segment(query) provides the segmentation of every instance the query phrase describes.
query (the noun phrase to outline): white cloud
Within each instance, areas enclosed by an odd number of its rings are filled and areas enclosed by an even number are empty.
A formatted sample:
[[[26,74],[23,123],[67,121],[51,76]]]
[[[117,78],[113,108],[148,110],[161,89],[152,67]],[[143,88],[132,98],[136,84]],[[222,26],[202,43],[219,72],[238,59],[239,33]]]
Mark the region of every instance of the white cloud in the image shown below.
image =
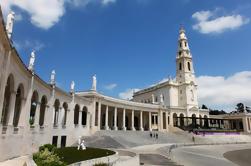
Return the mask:
[[[34,40],[27,40],[20,42],[18,41],[14,41],[14,45],[18,50],[23,49],[28,49],[32,51],[32,50],[39,51],[45,47],[44,43],[41,42],[37,40],[32,41]]]
[[[234,75],[228,77],[218,76],[201,76],[197,78],[198,86],[198,93],[199,103],[201,104],[205,104],[211,107],[219,109],[225,109],[229,111],[234,109],[235,105],[240,102],[244,103],[248,105],[251,105],[251,71],[242,71],[244,72],[239,72],[234,74]]]
[[[117,1],[115,0],[101,0],[101,2],[103,5],[107,5],[111,3],[115,3]]]
[[[117,84],[113,83],[112,84],[106,85],[104,88],[107,90],[112,90],[117,87]]]
[[[88,5],[90,3],[98,3],[103,5],[107,5],[116,2],[116,0],[5,0],[0,2],[3,10],[4,15],[6,16],[13,7],[16,7],[22,9],[22,11],[27,12],[30,17],[31,23],[37,27],[44,29],[48,29],[52,27],[57,23],[58,23],[61,18],[65,13],[65,9],[66,5],[70,5],[76,7],[84,7]],[[20,20],[20,16],[16,19]]]
[[[192,15],[192,18],[196,20],[196,24],[192,26],[194,30],[198,30],[199,32],[204,34],[215,33],[221,33],[227,30],[232,30],[237,29],[242,26],[248,23],[249,23],[250,19],[245,17],[238,14],[231,15],[225,16],[217,16],[216,12],[217,10],[213,11],[201,11],[197,12]]]
[[[13,7],[17,7],[21,9],[29,14],[31,18],[31,23],[36,26],[43,29],[48,29],[58,22],[63,15],[64,13],[64,0],[8,0],[8,1],[2,4],[5,13]]]
[[[128,100],[132,99],[133,93],[138,91],[141,89],[135,89],[137,88],[133,89],[127,89],[126,91],[119,93],[119,98],[123,99]]]

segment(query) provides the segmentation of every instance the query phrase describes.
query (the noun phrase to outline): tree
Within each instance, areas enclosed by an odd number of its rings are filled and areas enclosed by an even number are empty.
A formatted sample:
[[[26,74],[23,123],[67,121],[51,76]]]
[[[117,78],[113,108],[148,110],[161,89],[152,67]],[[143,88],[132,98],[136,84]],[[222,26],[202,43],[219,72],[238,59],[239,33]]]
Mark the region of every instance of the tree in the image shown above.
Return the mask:
[[[246,111],[249,113],[251,113],[251,108],[247,106],[246,107]]]
[[[50,152],[47,148],[37,153],[33,154],[33,159],[37,165],[38,166],[66,166],[66,164],[59,159],[61,158],[52,152]]]
[[[211,110],[210,108],[209,115],[220,115],[225,114],[227,113],[223,110],[219,111],[220,110]]]
[[[245,110],[244,104],[242,103],[238,103],[236,106],[237,113],[238,112],[244,112]]]
[[[208,109],[208,107],[207,106],[203,104],[202,107],[202,109]]]

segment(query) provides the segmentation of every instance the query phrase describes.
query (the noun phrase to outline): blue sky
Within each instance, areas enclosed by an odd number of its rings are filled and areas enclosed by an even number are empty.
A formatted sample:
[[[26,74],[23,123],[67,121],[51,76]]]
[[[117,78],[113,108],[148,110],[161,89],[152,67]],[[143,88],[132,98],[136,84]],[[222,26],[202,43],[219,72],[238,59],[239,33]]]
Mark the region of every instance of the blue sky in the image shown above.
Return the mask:
[[[178,29],[182,23],[185,27],[194,60],[196,75],[198,79],[200,104],[205,103],[212,107],[222,109],[233,108],[237,101],[244,102],[251,105],[251,92],[250,88],[251,74],[251,25],[250,21],[251,15],[251,0],[212,0],[208,1],[190,0],[22,0],[22,2],[15,0],[0,0],[5,16],[11,8],[16,14],[16,21],[14,27],[13,40],[23,61],[27,64],[32,48],[37,50],[37,57],[35,65],[35,70],[44,80],[49,81],[51,69],[56,69],[56,79],[59,86],[68,92],[72,79],[76,84],[76,89],[80,91],[91,89],[91,76],[96,74],[98,81],[98,90],[106,95],[123,98],[129,97],[133,89],[141,89],[158,82],[170,75],[175,78],[175,59],[177,48]],[[234,98],[230,102],[228,98]],[[209,87],[213,89],[208,92]]]

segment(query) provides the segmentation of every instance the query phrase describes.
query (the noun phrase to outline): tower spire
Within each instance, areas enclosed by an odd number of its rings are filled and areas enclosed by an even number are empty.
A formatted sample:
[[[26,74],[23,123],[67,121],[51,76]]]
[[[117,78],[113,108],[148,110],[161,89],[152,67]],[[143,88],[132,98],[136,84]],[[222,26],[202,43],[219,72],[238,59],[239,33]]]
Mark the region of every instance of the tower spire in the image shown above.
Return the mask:
[[[181,25],[179,32],[178,45],[178,47],[177,58],[184,57],[192,57],[192,55],[191,55],[188,43],[188,40],[186,36],[184,27]]]

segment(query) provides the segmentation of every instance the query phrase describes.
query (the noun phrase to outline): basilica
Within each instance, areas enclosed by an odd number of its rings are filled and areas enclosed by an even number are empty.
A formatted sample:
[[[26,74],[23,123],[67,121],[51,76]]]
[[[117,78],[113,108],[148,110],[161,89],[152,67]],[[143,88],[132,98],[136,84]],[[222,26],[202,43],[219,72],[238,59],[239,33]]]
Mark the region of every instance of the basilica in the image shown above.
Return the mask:
[[[88,136],[100,130],[115,130],[151,131],[172,132],[178,126],[208,126],[209,112],[207,109],[200,109],[198,105],[197,92],[197,86],[192,56],[184,28],[180,28],[178,35],[178,47],[176,57],[176,78],[170,78],[166,81],[134,93],[132,100],[123,100],[107,96],[102,94],[97,91],[97,77],[93,76],[91,90],[76,92],[74,81],[70,86],[70,92],[67,92],[57,87],[56,80],[56,71],[52,70],[49,83],[44,81],[35,73],[34,66],[36,62],[36,53],[32,51],[29,62],[23,62],[13,44],[12,38],[13,32],[12,33],[15,15],[13,12],[9,14],[5,25],[1,10],[0,12],[0,121],[0,161],[23,155],[30,154],[36,151],[40,145],[50,143],[59,147],[70,146],[75,143],[79,136]]]

